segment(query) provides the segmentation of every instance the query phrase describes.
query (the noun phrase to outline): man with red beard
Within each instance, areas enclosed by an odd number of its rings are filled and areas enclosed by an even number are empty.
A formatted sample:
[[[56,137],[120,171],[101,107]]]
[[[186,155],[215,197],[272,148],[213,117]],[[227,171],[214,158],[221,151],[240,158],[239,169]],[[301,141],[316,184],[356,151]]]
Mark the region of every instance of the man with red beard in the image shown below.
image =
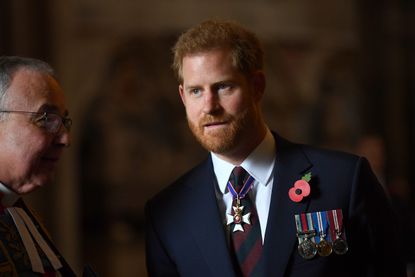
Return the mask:
[[[209,20],[198,25],[181,35],[175,45],[173,66],[179,81],[179,93],[185,108],[189,126],[196,138],[210,153],[207,159],[185,174],[146,204],[146,243],[148,276],[313,276],[405,276],[394,216],[384,192],[371,171],[366,159],[349,154],[319,149],[289,142],[270,130],[264,120],[260,104],[265,88],[265,76],[263,70],[263,53],[260,43],[254,34],[235,23]]]

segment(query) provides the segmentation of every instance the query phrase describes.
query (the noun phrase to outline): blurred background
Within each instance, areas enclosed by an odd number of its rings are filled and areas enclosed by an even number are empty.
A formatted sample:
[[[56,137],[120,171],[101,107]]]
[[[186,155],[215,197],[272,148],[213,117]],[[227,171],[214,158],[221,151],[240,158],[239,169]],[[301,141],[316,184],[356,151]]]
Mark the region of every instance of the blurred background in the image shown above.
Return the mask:
[[[236,20],[257,33],[264,45],[266,57],[267,90],[263,104],[269,126],[290,140],[353,152],[367,157],[381,182],[389,192],[405,228],[403,235],[407,243],[406,255],[410,272],[414,262],[414,182],[412,178],[415,159],[415,2],[408,0],[385,1],[365,0],[255,0],[213,0],[207,1],[185,0],[74,0],[70,1],[56,0],[30,1],[26,0],[1,0],[0,5],[0,55],[19,55],[39,58],[47,61],[55,67],[66,94],[71,117],[74,121],[71,148],[66,152],[54,184],[32,195],[29,200],[41,216],[57,244],[71,265],[79,272],[85,263],[89,263],[102,276],[146,276],[143,233],[145,201],[206,156],[188,130],[173,73],[170,69],[172,44],[181,32],[204,19],[215,18]]]

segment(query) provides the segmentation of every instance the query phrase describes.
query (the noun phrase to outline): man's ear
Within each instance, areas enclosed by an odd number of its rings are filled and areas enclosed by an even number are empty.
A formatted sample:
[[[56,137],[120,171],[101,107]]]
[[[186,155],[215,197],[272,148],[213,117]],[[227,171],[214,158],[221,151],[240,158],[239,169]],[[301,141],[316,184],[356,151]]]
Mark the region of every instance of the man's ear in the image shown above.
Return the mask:
[[[256,101],[260,101],[265,91],[266,83],[265,75],[263,71],[255,71],[257,72],[253,73],[253,77],[252,79],[254,91],[254,96]]]
[[[181,97],[182,102],[184,105],[185,106],[186,106],[185,97],[184,93],[185,95],[183,84],[180,84],[178,88],[180,97]]]

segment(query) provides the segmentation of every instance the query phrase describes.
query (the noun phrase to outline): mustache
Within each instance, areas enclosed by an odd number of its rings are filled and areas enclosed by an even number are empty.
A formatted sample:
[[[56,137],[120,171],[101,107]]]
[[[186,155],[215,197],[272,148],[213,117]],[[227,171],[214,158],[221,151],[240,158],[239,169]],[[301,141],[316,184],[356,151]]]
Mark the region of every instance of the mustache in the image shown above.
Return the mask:
[[[213,123],[222,122],[228,122],[232,120],[233,118],[233,117],[229,115],[225,115],[217,116],[208,114],[204,116],[199,120],[199,126],[203,126],[208,125]]]

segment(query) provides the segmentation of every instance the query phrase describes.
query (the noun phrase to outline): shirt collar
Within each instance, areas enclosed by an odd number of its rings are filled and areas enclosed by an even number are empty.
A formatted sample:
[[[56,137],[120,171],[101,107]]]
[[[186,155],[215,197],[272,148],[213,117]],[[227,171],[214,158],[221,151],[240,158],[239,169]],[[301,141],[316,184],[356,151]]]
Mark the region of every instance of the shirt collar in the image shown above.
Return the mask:
[[[1,206],[6,207],[10,207],[14,205],[20,197],[21,196],[11,190],[3,184],[0,181],[0,202]]]
[[[246,159],[240,164],[256,181],[265,186],[268,182],[271,177],[275,162],[276,151],[275,150],[275,141],[273,136],[271,132],[267,128],[267,132],[265,137],[263,140]],[[229,179],[231,173],[235,165],[232,164],[219,158],[216,154],[211,152],[212,156],[212,161],[214,170],[218,183],[219,188],[222,193],[225,193],[227,183]]]

